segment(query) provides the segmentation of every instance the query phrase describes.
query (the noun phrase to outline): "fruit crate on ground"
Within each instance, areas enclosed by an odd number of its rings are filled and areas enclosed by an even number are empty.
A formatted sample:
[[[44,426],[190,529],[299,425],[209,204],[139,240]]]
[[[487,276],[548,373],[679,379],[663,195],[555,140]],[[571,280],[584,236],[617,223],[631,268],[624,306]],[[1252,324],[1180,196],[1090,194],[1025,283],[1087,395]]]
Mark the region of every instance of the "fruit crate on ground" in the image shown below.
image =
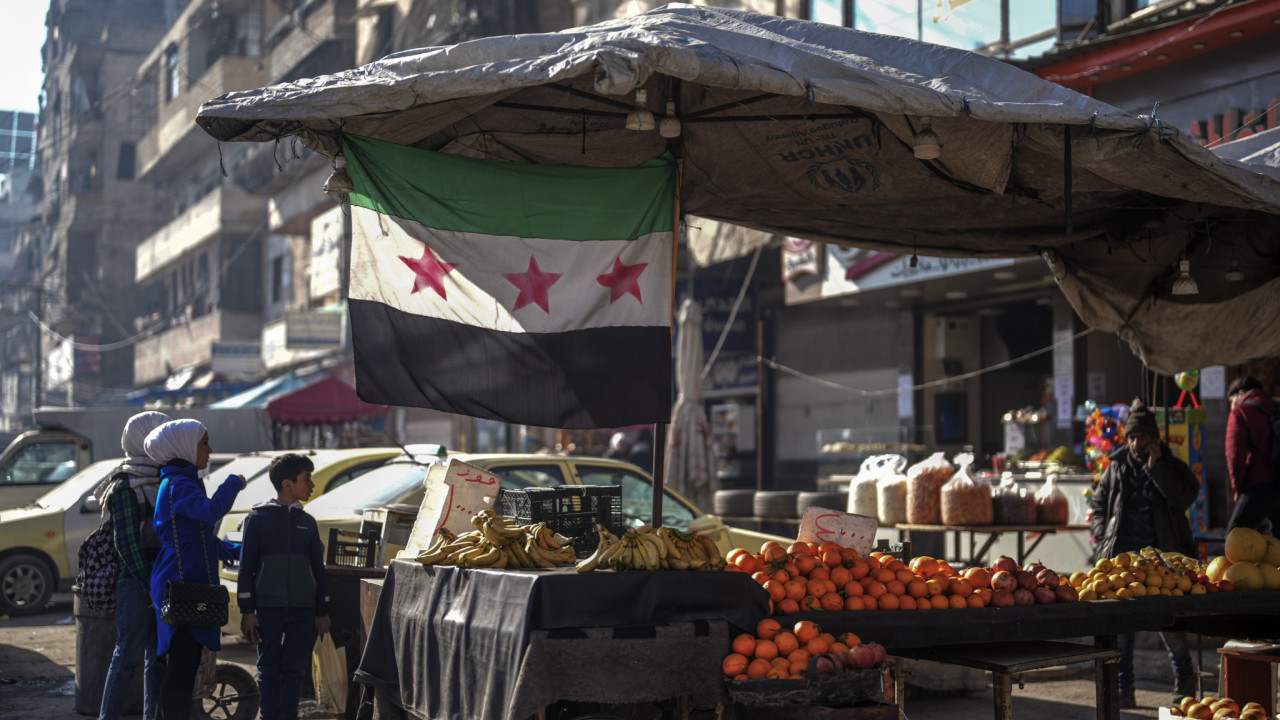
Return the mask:
[[[872,668],[841,672],[831,677],[819,680],[788,679],[726,680],[729,696],[739,705],[765,706],[792,705],[835,707],[846,707],[884,700],[884,668]]]
[[[500,491],[497,504],[500,513],[524,525],[545,522],[551,530],[573,539],[576,557],[582,558],[590,556],[595,550],[599,541],[596,529],[597,524],[604,526],[616,535],[623,535],[621,508],[622,499],[620,486],[597,486],[585,485]]]

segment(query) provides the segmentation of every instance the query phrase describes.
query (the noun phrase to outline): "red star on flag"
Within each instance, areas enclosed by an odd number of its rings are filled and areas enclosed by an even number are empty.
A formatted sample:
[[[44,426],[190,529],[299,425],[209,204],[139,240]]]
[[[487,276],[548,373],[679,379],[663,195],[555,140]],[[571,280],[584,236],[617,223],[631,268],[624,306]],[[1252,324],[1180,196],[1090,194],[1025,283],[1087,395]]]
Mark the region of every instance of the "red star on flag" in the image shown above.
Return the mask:
[[[546,273],[541,271],[536,261],[536,257],[531,255],[528,270],[524,273],[505,274],[506,278],[519,289],[519,294],[512,310],[518,310],[532,302],[536,304],[549,314],[548,289],[562,277],[562,273]]]
[[[448,300],[443,283],[444,276],[455,268],[455,264],[445,263],[438,260],[429,247],[424,245],[422,257],[417,259],[403,256],[398,256],[415,274],[414,286],[411,295],[425,288],[430,288],[436,291],[442,299]]]
[[[643,301],[637,280],[647,267],[647,263],[639,263],[632,265],[625,265],[619,258],[615,258],[614,268],[611,272],[601,275],[597,279],[600,285],[610,288],[610,300],[611,304],[626,294],[630,294],[643,304]]]

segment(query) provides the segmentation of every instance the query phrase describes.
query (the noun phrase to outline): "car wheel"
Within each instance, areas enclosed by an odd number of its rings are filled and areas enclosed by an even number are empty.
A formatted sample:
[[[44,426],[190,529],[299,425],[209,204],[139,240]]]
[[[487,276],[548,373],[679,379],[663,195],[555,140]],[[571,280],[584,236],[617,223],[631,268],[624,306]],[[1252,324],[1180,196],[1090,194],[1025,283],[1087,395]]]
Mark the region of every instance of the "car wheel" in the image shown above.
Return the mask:
[[[224,661],[218,661],[216,668],[217,677],[213,689],[208,695],[194,700],[191,716],[198,720],[252,720],[258,713],[260,701],[258,683],[251,673],[239,665]]]
[[[54,590],[55,580],[47,565],[34,555],[19,553],[5,558],[0,563],[0,612],[11,615],[24,615],[40,612],[48,603]]]

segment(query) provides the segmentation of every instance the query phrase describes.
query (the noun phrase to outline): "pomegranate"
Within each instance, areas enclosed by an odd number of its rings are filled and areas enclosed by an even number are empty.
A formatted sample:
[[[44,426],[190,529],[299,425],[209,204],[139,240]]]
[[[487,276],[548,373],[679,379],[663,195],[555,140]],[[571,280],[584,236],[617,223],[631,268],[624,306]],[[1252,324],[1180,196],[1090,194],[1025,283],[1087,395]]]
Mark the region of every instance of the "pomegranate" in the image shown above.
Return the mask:
[[[1013,592],[1014,604],[1017,605],[1030,605],[1035,604],[1035,598],[1033,594],[1029,589],[1019,588]]]
[[[1037,575],[1044,570],[1048,568],[1038,561],[1027,565],[1024,569],[1032,574]]]
[[[1057,602],[1055,591],[1047,587],[1037,587],[1032,593],[1036,604],[1049,604]]]
[[[872,667],[878,667],[884,664],[887,657],[887,651],[884,647],[877,643],[872,642],[866,644],[874,652],[874,661]]]
[[[1037,583],[1040,587],[1052,589],[1059,585],[1059,577],[1054,571],[1047,569],[1043,569],[1036,574],[1036,579]]]
[[[1002,570],[995,573],[991,576],[990,583],[991,588],[995,591],[1004,590],[1010,592],[1018,588],[1018,582],[1013,572]]]
[[[1027,571],[1018,571],[1014,573],[1019,588],[1030,591],[1037,587],[1037,583],[1036,576]]]
[[[1008,607],[1014,604],[1013,591],[1006,589],[998,589],[993,591],[990,603],[990,605],[997,607]]]
[[[1078,600],[1078,593],[1076,589],[1069,585],[1065,584],[1061,584],[1053,589],[1058,602],[1074,602]]]
[[[876,652],[869,646],[873,643],[864,643],[848,650],[853,662],[853,667],[861,669],[869,668],[875,665]]]
[[[992,569],[997,571],[1001,570],[1011,572],[1016,572],[1020,569],[1016,561],[1010,557],[1001,555],[993,565]]]
[[[834,676],[836,672],[836,668],[830,655],[820,655],[815,658],[815,673],[819,679],[825,679]]]

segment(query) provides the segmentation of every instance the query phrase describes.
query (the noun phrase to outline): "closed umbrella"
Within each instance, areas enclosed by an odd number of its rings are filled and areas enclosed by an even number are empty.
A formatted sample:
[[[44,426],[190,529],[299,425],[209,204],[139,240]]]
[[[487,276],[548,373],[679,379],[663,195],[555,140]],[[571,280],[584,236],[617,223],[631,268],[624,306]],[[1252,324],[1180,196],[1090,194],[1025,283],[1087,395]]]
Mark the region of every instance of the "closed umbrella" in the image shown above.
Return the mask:
[[[701,403],[701,376],[703,367],[702,322],[700,307],[687,297],[683,302],[677,315],[678,331],[676,350],[677,359],[675,376],[677,396],[668,430],[664,469],[665,483],[671,486],[701,507],[709,507],[711,496],[711,461],[709,425]]]

